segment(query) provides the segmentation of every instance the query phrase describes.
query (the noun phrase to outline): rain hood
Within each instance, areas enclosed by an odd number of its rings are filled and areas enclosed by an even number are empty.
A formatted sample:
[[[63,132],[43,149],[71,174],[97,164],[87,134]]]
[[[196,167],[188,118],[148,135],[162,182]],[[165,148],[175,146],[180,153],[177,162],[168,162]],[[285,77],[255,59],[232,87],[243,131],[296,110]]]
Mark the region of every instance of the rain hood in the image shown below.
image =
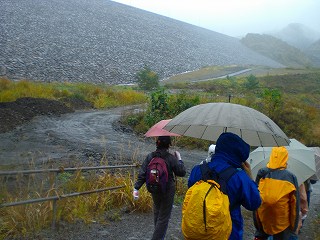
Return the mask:
[[[267,167],[272,169],[283,168],[287,168],[288,154],[288,152],[286,148],[284,147],[273,147],[271,152],[269,161],[267,165]]]
[[[220,135],[216,143],[215,154],[214,156],[213,154],[213,161],[215,158],[219,158],[223,159],[231,165],[236,168],[241,167],[242,162],[245,162],[248,158],[250,151],[250,146],[237,135],[229,132],[227,132]]]

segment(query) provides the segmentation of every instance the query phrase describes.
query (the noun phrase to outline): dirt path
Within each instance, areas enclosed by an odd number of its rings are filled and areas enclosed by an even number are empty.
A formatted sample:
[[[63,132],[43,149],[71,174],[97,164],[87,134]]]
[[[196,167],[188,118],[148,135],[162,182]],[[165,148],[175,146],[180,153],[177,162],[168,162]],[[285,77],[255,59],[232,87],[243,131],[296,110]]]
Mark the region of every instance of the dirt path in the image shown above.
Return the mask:
[[[116,124],[121,115],[129,107],[122,107],[103,111],[91,110],[65,114],[58,117],[50,117],[42,116],[34,118],[31,122],[20,126],[12,131],[0,134],[0,160],[2,166],[20,165],[22,169],[31,162],[35,163],[36,165],[49,162],[55,165],[61,165],[82,163],[91,164],[98,164],[102,156],[106,156],[107,160],[113,164],[125,161],[131,161],[133,157],[138,161],[146,155],[150,151],[154,149],[154,144],[153,139],[147,139],[136,135],[131,131]],[[183,151],[186,156],[194,154],[194,151]],[[201,151],[199,156],[206,156]]]

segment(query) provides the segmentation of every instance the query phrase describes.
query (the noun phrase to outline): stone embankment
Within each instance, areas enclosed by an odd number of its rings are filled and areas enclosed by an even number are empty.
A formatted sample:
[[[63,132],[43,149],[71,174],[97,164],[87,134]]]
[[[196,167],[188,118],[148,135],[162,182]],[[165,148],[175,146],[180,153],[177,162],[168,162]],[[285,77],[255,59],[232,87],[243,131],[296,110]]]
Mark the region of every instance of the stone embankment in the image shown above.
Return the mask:
[[[238,39],[212,31],[108,0],[71,0],[67,1],[59,0],[54,1],[44,0],[35,4],[35,0],[25,0],[23,1],[0,1],[1,12],[0,17],[0,76],[4,76],[10,79],[26,79],[44,81],[59,81],[119,84],[127,84],[135,81],[135,74],[146,65],[158,73],[161,79],[180,73],[211,65],[261,65],[275,67],[281,67],[281,65],[249,49],[240,43]]]

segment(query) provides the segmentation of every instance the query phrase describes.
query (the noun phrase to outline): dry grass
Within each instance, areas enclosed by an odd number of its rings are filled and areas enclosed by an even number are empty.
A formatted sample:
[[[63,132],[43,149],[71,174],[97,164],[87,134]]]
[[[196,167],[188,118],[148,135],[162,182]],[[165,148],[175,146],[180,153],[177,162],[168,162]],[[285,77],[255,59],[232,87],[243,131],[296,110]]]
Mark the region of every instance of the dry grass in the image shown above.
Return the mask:
[[[57,221],[62,220],[72,222],[79,220],[89,223],[101,219],[104,213],[109,210],[115,208],[124,207],[132,211],[150,211],[152,208],[150,196],[145,189],[141,189],[141,197],[137,203],[133,201],[132,194],[133,185],[132,180],[132,174],[128,170],[117,171],[83,172],[78,171],[74,173],[70,173],[66,172],[58,175],[55,180],[53,174],[38,176],[40,175],[18,176],[14,181],[2,179],[1,184],[1,203],[5,203],[16,202],[24,200],[41,198],[91,190],[123,185],[126,187],[113,191],[107,191],[80,196],[60,199],[57,203]],[[37,203],[8,207],[0,208],[0,239],[10,236],[24,236],[50,226],[53,218],[53,201],[47,201],[45,202]]]
[[[132,192],[133,186],[133,180],[132,169],[97,170],[85,172],[77,171],[73,173],[69,172],[64,172],[57,175],[53,174],[46,174],[23,176],[19,176],[15,179],[2,178],[0,191],[1,203],[17,202],[23,200],[43,198],[77,192],[80,192],[116,186],[125,186],[116,190],[90,194],[67,198],[63,198],[57,201],[57,207],[56,222],[63,221],[69,222],[82,221],[86,223],[97,222],[104,222],[111,218],[117,219],[117,209],[133,212],[148,212],[152,211],[152,200],[151,195],[147,190],[144,184],[140,191],[140,198],[136,201],[133,200]],[[53,219],[53,201],[46,201],[44,202],[0,208],[0,239],[4,239],[9,236],[12,237],[26,237],[51,226]],[[176,201],[181,202],[187,187],[185,182],[180,177],[177,182],[177,194]]]
[[[107,85],[97,85],[85,83],[46,83],[23,80],[16,82],[4,78],[0,78],[0,102],[10,102],[23,97],[44,98],[56,100],[69,97],[74,97],[82,99],[92,103],[97,108],[104,108],[136,104],[145,103],[147,99],[145,94],[131,89],[127,87],[119,87]]]

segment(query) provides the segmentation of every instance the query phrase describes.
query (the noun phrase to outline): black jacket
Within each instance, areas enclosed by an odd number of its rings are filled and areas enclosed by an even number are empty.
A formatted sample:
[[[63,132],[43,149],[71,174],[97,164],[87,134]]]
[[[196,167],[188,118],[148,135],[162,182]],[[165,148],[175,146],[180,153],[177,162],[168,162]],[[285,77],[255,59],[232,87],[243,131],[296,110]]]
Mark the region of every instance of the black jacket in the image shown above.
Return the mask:
[[[168,185],[170,186],[174,186],[174,184],[175,180],[174,175],[181,177],[184,177],[186,174],[186,170],[184,164],[181,160],[179,160],[166,149],[158,149],[154,152],[152,152],[148,154],[141,167],[139,171],[138,178],[134,185],[135,189],[139,190],[146,181],[146,173],[147,167],[151,160],[155,155],[155,153],[159,153],[160,157],[164,159],[166,162],[168,169]]]

